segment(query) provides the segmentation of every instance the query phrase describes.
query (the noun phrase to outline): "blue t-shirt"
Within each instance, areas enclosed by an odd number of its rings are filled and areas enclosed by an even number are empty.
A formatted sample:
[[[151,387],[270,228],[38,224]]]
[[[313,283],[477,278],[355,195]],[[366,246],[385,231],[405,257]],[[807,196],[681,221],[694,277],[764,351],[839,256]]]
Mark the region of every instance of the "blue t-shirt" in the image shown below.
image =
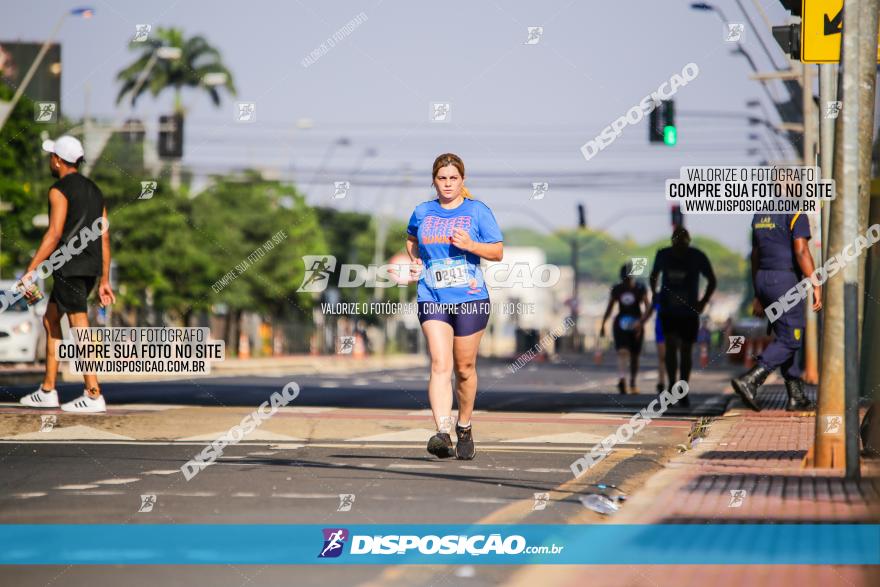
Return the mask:
[[[800,270],[794,258],[793,245],[794,239],[801,238],[809,240],[811,236],[808,216],[799,213],[797,214],[755,214],[752,221],[753,247],[757,249],[759,262],[759,269],[793,271],[799,274]]]
[[[484,203],[466,198],[455,209],[443,209],[437,199],[421,203],[415,209],[408,223],[407,233],[417,238],[420,257],[424,265],[423,273],[418,285],[417,302],[458,303],[489,298],[489,294],[482,275],[479,256],[455,247],[452,243],[452,236],[455,229],[468,230],[471,240],[481,243],[503,242],[503,235],[491,211]]]

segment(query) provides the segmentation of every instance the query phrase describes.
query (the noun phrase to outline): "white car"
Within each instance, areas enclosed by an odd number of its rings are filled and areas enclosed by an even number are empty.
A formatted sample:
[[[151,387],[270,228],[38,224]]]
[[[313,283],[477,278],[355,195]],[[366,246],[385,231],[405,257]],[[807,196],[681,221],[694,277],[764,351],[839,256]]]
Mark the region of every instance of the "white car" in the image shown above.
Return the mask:
[[[45,298],[33,306],[29,306],[23,297],[19,299],[0,313],[0,363],[34,363],[45,358],[45,335],[42,324],[42,316],[45,312],[47,302]],[[0,292],[14,292],[15,281],[2,280],[0,284]],[[43,291],[43,283],[38,284]]]

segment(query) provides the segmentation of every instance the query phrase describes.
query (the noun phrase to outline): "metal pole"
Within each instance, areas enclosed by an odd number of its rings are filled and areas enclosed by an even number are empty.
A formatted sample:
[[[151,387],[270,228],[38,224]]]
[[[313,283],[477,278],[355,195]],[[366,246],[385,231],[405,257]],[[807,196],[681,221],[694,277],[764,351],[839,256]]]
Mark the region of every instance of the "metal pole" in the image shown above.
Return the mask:
[[[753,21],[740,0],[736,0],[738,7],[745,17],[748,24],[765,53],[768,59],[777,71],[789,68],[782,68],[777,65],[774,56],[765,43]]]
[[[860,187],[862,191],[859,197],[864,209],[860,209],[860,229],[880,222],[880,190],[872,190],[872,154],[874,137],[876,108],[875,100],[877,75],[875,60],[875,49],[878,44],[878,13],[880,9],[880,0],[868,0],[863,3],[860,19],[866,29],[860,41],[860,103],[859,137],[862,154],[860,162]],[[864,445],[868,454],[880,452],[880,427],[877,414],[880,407],[880,362],[867,359],[871,356],[873,343],[880,338],[880,310],[877,303],[867,303],[880,297],[880,252],[875,246],[867,251],[864,267],[860,267],[865,278],[859,280],[864,286],[864,292],[860,291],[858,299],[863,301],[864,313],[860,316],[861,356],[867,360],[861,361],[860,379],[862,395],[870,396],[873,389],[873,414],[874,424],[870,428]],[[863,224],[861,215],[862,211],[867,215]],[[857,438],[854,446],[859,447]]]
[[[819,64],[820,121],[820,166],[823,179],[831,179],[833,170],[834,136],[836,119],[827,115],[828,104],[837,100],[837,64]],[[830,204],[822,205],[822,226],[821,233],[822,255],[823,262],[828,256],[828,237],[830,209]]]
[[[821,372],[816,421],[814,450],[807,463],[817,468],[846,469],[847,476],[858,473],[858,450],[851,454],[847,432],[857,428],[857,416],[850,411],[855,371],[853,354],[846,362],[847,352],[856,353],[858,348],[852,345],[858,301],[858,268],[856,262],[850,262],[825,284],[825,312],[823,334],[823,367]],[[840,253],[847,244],[853,241],[858,225],[858,87],[858,40],[860,29],[861,0],[850,0],[844,15],[841,52],[842,78],[840,85],[843,101],[841,115],[842,121],[836,128],[834,175],[836,190],[836,199],[831,207],[828,244],[829,255]]]
[[[858,93],[859,107],[858,130],[859,165],[858,186],[858,234],[864,234],[867,228],[871,193],[871,163],[874,131],[874,109],[877,69],[876,61],[878,42],[878,10],[880,10],[880,0],[862,0],[860,21],[861,33],[858,39]],[[859,257],[858,266],[858,293],[859,307],[857,333],[861,337],[865,309],[866,255]]]
[[[35,74],[37,69],[48,51],[58,32],[67,16],[66,11],[59,19],[49,36],[43,44],[34,61],[24,77],[18,86],[14,95],[9,103],[0,108],[0,129],[1,131],[8,119],[24,92],[26,88]]]
[[[804,115],[803,154],[803,166],[815,166],[815,133],[817,125],[815,118],[815,110],[813,101],[811,65],[805,64],[800,64],[802,75],[802,104]],[[818,323],[817,314],[809,308],[805,308],[806,316],[806,326],[804,334],[804,368],[803,377],[804,381],[810,384],[818,384],[819,380],[818,369]],[[818,247],[822,239],[811,239],[809,248],[815,264],[819,258],[821,252]],[[812,234],[816,234],[817,224],[815,216],[809,216],[810,229]]]

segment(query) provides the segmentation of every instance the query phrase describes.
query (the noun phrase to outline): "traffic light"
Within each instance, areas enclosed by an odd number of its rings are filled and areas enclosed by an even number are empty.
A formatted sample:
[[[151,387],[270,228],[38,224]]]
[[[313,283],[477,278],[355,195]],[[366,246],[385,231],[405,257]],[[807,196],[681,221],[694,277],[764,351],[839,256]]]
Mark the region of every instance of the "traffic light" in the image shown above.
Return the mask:
[[[578,204],[578,214],[579,224],[578,224],[580,228],[586,228],[586,213],[585,208],[583,204]]]
[[[668,146],[674,146],[677,142],[677,129],[675,125],[675,114],[674,101],[670,100],[664,100],[651,111],[649,118],[649,142],[654,143],[662,143]]]
[[[160,116],[160,127],[158,145],[158,153],[160,158],[177,159],[182,158],[183,152],[183,115],[178,113],[173,115],[164,115]]]

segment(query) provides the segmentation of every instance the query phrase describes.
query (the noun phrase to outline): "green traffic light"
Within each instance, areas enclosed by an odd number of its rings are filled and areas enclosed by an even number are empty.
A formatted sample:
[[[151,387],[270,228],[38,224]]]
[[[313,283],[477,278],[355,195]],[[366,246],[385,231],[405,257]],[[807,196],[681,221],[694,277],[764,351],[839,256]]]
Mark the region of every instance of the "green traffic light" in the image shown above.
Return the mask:
[[[668,125],[664,127],[663,134],[663,141],[665,145],[672,146],[676,145],[677,141],[677,130],[675,126]]]

